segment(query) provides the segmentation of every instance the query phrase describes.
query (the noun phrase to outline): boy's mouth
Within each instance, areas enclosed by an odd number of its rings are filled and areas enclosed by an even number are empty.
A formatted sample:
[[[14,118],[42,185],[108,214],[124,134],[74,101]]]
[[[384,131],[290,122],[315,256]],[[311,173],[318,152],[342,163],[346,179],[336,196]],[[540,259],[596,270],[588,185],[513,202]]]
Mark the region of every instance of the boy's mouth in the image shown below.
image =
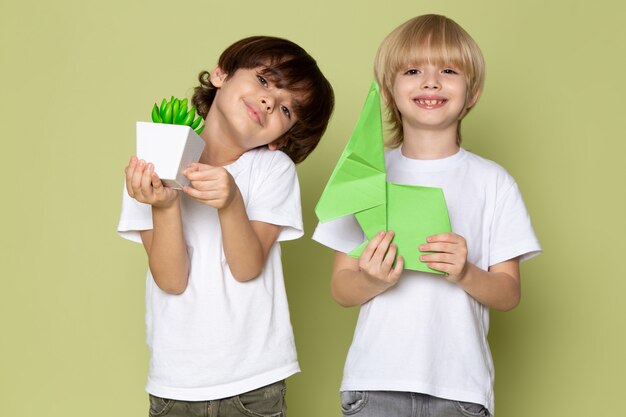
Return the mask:
[[[444,105],[447,101],[447,99],[439,98],[416,98],[413,100],[419,107],[429,109],[440,107]]]
[[[263,121],[260,113],[256,107],[249,103],[244,101],[247,111],[251,119],[261,126],[263,126]]]

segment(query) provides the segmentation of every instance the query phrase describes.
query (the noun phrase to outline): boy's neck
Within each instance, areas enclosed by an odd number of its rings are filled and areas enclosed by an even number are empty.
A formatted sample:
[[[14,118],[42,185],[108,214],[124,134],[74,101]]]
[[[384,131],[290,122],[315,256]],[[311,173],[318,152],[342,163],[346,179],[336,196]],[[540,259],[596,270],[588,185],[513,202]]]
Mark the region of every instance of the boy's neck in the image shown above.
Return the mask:
[[[454,130],[438,131],[416,130],[418,131],[405,131],[401,152],[406,157],[411,159],[428,160],[442,159],[454,155],[459,151],[460,147],[457,140],[457,131],[455,126]]]
[[[243,149],[233,146],[231,142],[224,140],[229,133],[223,131],[219,128],[220,123],[216,121],[214,115],[210,111],[205,123],[205,127],[200,135],[205,143],[205,147],[200,158],[200,163],[215,166],[225,166],[233,163],[238,160],[241,155],[245,152]]]
[[[205,146],[199,161],[200,163],[216,167],[221,167],[229,165],[237,161],[243,152],[225,146],[220,141],[212,140],[209,135],[205,135],[204,130],[200,136],[201,136],[205,143]]]

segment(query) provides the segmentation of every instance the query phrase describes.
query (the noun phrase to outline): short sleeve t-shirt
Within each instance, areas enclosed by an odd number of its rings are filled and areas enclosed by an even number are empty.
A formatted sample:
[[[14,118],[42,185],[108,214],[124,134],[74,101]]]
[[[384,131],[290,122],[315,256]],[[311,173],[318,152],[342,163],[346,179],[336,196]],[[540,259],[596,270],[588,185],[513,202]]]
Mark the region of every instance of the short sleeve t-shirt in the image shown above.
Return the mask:
[[[487,340],[489,321],[489,310],[470,296],[460,287],[434,274],[405,270],[395,286],[364,304],[361,308],[353,341],[346,360],[341,390],[383,390],[417,392],[448,399],[484,404],[493,414],[493,363]],[[449,157],[437,160],[415,160],[404,157],[400,148],[386,152],[387,181],[402,184],[443,188],[453,231],[466,239],[469,252],[468,261],[485,270],[492,265],[518,257],[523,260],[538,254],[541,250],[517,185],[511,176],[500,166],[463,149]],[[348,253],[366,239],[353,215],[319,224],[312,238],[333,249]]]
[[[167,294],[157,287],[149,271],[146,280],[146,313],[147,341],[151,354],[147,391],[161,397],[192,401],[217,399],[235,395],[281,380],[299,371],[284,284],[279,243],[273,244],[261,275],[248,282],[237,282],[232,276],[223,251],[221,231],[217,210],[201,203],[182,193],[181,200],[183,230],[190,261],[189,285],[182,295]],[[243,198],[249,220],[281,225],[278,241],[296,239],[303,234],[299,185],[294,163],[282,152],[260,148],[246,152],[234,163],[224,167],[234,178]],[[152,229],[151,206],[132,200],[125,191],[118,232],[123,237],[140,243],[139,231]]]

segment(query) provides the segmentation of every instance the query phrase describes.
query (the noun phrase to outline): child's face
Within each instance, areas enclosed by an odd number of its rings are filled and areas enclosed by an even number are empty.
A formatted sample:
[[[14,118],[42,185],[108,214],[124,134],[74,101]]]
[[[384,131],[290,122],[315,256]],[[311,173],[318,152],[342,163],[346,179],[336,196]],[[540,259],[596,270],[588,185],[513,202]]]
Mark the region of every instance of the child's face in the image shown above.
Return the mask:
[[[249,69],[239,69],[229,77],[218,68],[212,73],[211,81],[218,90],[210,110],[215,112],[223,140],[230,140],[231,144],[246,151],[261,146],[269,144],[271,149],[277,149],[281,146],[275,141],[290,129],[297,122],[293,104],[297,97],[290,91],[278,88],[268,79],[261,74],[261,68]]]
[[[466,103],[467,87],[466,77],[461,70],[450,66],[436,65],[428,61],[417,65],[410,65],[401,69],[396,76],[393,86],[393,95],[395,103],[402,116],[402,122],[405,135],[412,130],[419,130],[442,131],[446,130],[455,131],[466,108],[473,103]]]

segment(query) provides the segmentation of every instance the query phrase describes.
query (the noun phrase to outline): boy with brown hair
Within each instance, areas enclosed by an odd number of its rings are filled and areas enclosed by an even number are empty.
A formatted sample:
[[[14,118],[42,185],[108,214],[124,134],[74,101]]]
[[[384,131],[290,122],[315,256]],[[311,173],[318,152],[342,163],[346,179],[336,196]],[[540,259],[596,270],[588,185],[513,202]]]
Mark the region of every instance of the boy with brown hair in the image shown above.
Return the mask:
[[[148,256],[149,268],[146,281],[147,339],[151,354],[147,391],[150,395],[150,415],[232,417],[265,415],[285,416],[285,378],[299,371],[283,278],[279,242],[300,237],[303,233],[299,187],[295,166],[313,151],[326,129],[334,104],[332,88],[311,56],[299,46],[285,39],[257,36],[240,40],[224,50],[213,72],[202,72],[192,101],[206,121],[201,136],[206,145],[198,163],[193,164],[184,172],[191,182],[181,192],[164,186],[150,162],[132,157],[126,169],[126,189],[118,231],[123,237],[143,243]]]

